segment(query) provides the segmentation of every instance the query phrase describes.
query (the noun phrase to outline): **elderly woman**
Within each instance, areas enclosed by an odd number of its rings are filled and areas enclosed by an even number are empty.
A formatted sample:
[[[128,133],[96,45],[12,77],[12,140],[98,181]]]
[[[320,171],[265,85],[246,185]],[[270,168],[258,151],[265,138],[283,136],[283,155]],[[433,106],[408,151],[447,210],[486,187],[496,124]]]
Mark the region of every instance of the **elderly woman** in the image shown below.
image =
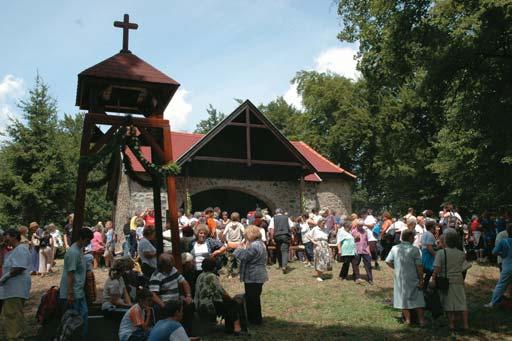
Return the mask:
[[[152,226],[148,226],[143,229],[143,238],[139,241],[138,246],[138,254],[140,258],[141,262],[141,268],[145,278],[149,279],[157,267],[157,251],[151,242],[155,239],[155,231]]]
[[[328,234],[326,233],[324,228],[325,224],[325,220],[321,217],[318,222],[318,225],[313,227],[305,236],[313,243],[314,247],[314,267],[316,271],[317,275],[317,281],[323,282],[322,276],[324,272],[332,270],[331,259],[332,259],[329,247],[328,240]]]
[[[96,269],[100,264],[100,257],[102,257],[105,249],[105,244],[103,238],[103,226],[99,223],[94,227],[93,232],[93,238],[91,241],[91,245],[94,259],[93,260],[93,268]]]
[[[438,277],[448,278],[448,290],[440,290],[440,296],[443,307],[447,314],[449,326],[453,335],[455,332],[455,321],[458,314],[462,315],[463,329],[466,330],[469,328],[468,319],[468,314],[464,284],[462,273],[465,259],[465,254],[457,248],[459,236],[457,232],[447,229],[443,232],[445,248],[441,250],[437,251],[434,263],[434,271],[432,276],[433,284],[436,285]]]
[[[112,315],[121,314],[120,318],[128,309],[132,304],[128,291],[123,278],[123,274],[128,270],[133,269],[133,261],[130,259],[123,259],[123,258],[115,261],[109,271],[109,274],[104,286],[103,293],[102,311],[103,311],[105,315]]]
[[[224,317],[226,325],[226,331],[233,334],[238,337],[241,333],[246,333],[246,329],[242,332],[242,328],[240,320],[240,316],[243,312],[243,305],[239,302],[231,297],[221,285],[219,278],[215,273],[216,267],[216,259],[212,257],[208,257],[203,260],[202,265],[203,272],[197,278],[194,302],[197,311],[201,315],[207,318],[211,318],[212,322],[216,321],[216,317],[220,316]]]
[[[425,327],[424,309],[425,303],[423,294],[421,290],[423,286],[423,270],[420,250],[412,245],[413,239],[413,232],[408,229],[402,232],[402,240],[401,244],[393,246],[386,259],[386,264],[394,270],[394,291],[393,302],[394,308],[402,310],[402,315],[407,325],[411,325],[411,311],[415,310],[417,314],[420,325]]]
[[[237,249],[234,252],[234,256],[240,260],[240,280],[244,282],[246,303],[248,319],[250,323],[258,325],[262,323],[261,302],[260,298],[263,285],[268,279],[266,267],[267,259],[267,253],[265,244],[261,241],[261,233],[258,227],[251,225],[245,228],[244,235],[245,243],[236,245]]]
[[[373,279],[371,265],[371,254],[369,246],[368,238],[368,234],[364,226],[364,221],[361,219],[356,219],[356,226],[358,227],[352,229],[352,235],[356,244],[355,267],[354,280],[359,284],[363,283],[360,277],[359,264],[363,261],[369,284],[373,284]]]
[[[19,231],[15,229],[10,229],[5,232],[4,236],[6,244],[14,250],[5,256],[3,267],[3,274],[0,280],[0,298],[3,302],[1,315],[4,321],[5,333],[6,340],[11,341],[22,339],[22,333],[24,326],[24,317],[23,308],[25,301],[29,298],[29,294],[31,286],[30,270],[32,265],[30,252],[27,244],[20,243],[21,237]]]
[[[216,257],[226,252],[226,248],[223,243],[217,240],[210,237],[211,233],[207,225],[203,224],[199,224],[196,229],[196,238],[195,242],[192,242],[190,248],[190,252],[194,258],[195,262],[196,272],[199,274],[202,270],[202,262],[205,258],[210,257]],[[217,268],[221,267],[220,266],[220,258],[216,258],[217,260]]]
[[[502,269],[500,274],[500,278],[494,290],[490,306],[495,306],[499,303],[503,296],[509,285],[512,285],[512,225],[508,224],[506,232],[508,236],[497,243],[493,250],[493,254],[502,257]]]

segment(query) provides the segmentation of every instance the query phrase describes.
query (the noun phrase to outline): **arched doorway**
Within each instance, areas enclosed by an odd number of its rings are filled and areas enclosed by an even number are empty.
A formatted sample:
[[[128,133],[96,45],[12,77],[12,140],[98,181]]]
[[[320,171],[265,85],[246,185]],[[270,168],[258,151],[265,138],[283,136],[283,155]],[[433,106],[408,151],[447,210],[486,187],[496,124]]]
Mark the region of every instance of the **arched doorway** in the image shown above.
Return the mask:
[[[222,211],[233,212],[238,212],[244,217],[247,213],[247,212],[255,210],[257,208],[265,208],[272,209],[273,207],[261,199],[253,195],[241,191],[230,189],[211,189],[194,194],[191,196],[192,208],[191,212],[202,211],[208,207],[220,207]]]

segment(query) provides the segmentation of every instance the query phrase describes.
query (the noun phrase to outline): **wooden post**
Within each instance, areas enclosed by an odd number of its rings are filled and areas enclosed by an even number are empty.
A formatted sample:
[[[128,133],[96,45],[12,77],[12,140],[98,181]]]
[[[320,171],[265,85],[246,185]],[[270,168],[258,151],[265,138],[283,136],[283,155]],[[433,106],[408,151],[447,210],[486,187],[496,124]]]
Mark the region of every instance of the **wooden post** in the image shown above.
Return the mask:
[[[184,183],[185,187],[184,200],[184,210],[186,214],[190,214],[192,209],[192,208],[189,201],[190,191],[190,185],[189,170],[188,166],[185,165],[185,179]]]
[[[182,265],[179,241],[180,241],[178,220],[176,196],[176,188],[175,177],[169,176],[166,180],[169,214],[169,220],[171,231],[172,252],[175,260],[175,267],[180,271],[182,271]],[[172,162],[172,147],[170,126],[163,128],[163,141],[164,163]]]
[[[73,226],[72,235],[72,243],[78,240],[79,230],[83,227],[84,219],[84,213],[85,205],[88,170],[86,166],[79,164],[78,175],[75,197],[75,205]],[[89,155],[89,147],[92,131],[92,125],[86,114],[84,121],[80,151],[80,157]]]
[[[160,255],[163,251],[163,237],[162,218],[161,195],[161,179],[157,176],[152,176],[153,188],[153,202],[155,217],[155,225],[156,241],[157,255]]]
[[[300,214],[303,215],[301,214],[305,213],[305,207],[303,207],[304,195],[304,176],[301,172],[300,178],[299,191],[299,200]]]
[[[247,165],[251,167],[252,162],[251,147],[251,142],[250,113],[248,108],[247,107],[245,112],[246,126],[246,147],[247,161]]]

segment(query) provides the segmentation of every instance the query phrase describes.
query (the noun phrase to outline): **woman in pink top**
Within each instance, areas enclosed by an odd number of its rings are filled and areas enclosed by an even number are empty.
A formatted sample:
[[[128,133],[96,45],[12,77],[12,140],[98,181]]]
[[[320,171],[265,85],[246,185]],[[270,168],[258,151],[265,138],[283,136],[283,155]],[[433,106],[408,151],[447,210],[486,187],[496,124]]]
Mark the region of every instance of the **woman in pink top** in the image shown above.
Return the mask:
[[[104,239],[103,241],[102,227],[99,223],[94,229],[93,238],[91,241],[91,247],[93,254],[94,259],[93,260],[93,267],[95,270],[98,266],[100,262],[100,257],[103,255],[105,246]]]
[[[368,240],[368,235],[366,230],[364,227],[364,221],[361,219],[357,219],[357,227],[352,230],[352,234],[354,238],[356,245],[356,250],[355,261],[357,265],[354,268],[354,278],[357,283],[362,283],[360,276],[359,265],[362,259],[364,265],[367,276],[368,282],[369,284],[373,284],[373,279],[371,267],[371,255]]]

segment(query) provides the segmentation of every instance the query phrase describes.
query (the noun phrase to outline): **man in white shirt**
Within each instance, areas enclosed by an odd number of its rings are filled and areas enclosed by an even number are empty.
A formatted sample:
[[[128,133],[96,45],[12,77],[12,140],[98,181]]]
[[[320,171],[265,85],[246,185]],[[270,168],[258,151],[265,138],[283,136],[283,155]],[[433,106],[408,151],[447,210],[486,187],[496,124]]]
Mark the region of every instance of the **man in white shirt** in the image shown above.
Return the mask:
[[[377,222],[376,218],[372,214],[372,210],[368,208],[367,213],[363,223],[365,229],[368,236],[368,242],[370,249],[371,255],[375,265],[374,266],[375,269],[379,269],[380,267],[378,263],[378,256],[377,239],[373,233],[373,229]]]

